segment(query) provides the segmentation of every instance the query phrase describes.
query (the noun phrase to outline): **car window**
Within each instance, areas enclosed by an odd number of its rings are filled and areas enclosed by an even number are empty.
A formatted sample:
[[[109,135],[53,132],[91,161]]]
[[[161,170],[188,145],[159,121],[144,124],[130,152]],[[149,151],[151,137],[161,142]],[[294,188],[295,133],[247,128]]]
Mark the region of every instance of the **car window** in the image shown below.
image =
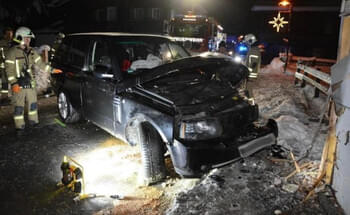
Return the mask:
[[[116,38],[113,48],[117,51],[117,56],[120,68],[123,74],[138,74],[141,70],[145,70],[153,68],[158,66],[184,57],[188,57],[190,55],[182,47],[174,43],[167,39],[155,37],[140,37],[132,36],[130,37],[126,37]]]
[[[62,43],[59,46],[57,50],[53,59],[54,62],[57,62],[61,64],[68,64],[67,59],[68,61],[68,53],[71,43],[71,39],[72,38],[68,37],[64,39],[63,39]]]
[[[89,66],[92,71],[96,66],[101,66],[109,68],[111,68],[112,63],[111,59],[107,42],[103,41],[95,41],[93,45],[93,47],[91,57],[89,61]]]
[[[179,45],[175,43],[169,43],[169,47],[171,52],[171,54],[174,59],[178,59],[183,58],[183,57],[188,55],[186,51]]]
[[[69,51],[68,57],[67,61],[69,62],[71,66],[81,69],[85,66],[86,57],[88,52],[89,43],[89,39],[87,38],[75,38],[72,42],[71,47]]]

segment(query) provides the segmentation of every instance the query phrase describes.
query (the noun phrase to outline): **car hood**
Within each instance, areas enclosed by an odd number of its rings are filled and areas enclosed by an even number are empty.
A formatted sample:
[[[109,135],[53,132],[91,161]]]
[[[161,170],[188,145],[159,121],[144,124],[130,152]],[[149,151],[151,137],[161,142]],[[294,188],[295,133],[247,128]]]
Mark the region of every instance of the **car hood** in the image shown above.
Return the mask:
[[[178,111],[185,115],[202,112],[209,113],[213,113],[226,110],[241,103],[242,99],[239,95],[239,88],[243,80],[247,79],[249,72],[245,66],[236,63],[226,58],[208,57],[202,57],[198,56],[183,59],[164,65],[158,67],[148,71],[141,75],[125,82],[123,86],[119,86],[119,90],[126,90],[138,92],[143,91],[144,94],[151,94],[174,105]]]
[[[139,71],[139,74],[125,80],[117,85],[117,91],[120,92],[127,90],[129,88],[133,87],[147,84],[152,81],[161,80],[162,78],[169,77],[167,80],[172,83],[172,77],[174,77],[174,81],[176,81],[176,74],[186,74],[186,72],[190,73],[194,71],[200,71],[208,77],[212,78],[214,74],[216,80],[217,79],[220,78],[221,83],[224,82],[231,84],[229,85],[235,86],[241,82],[244,79],[248,77],[249,73],[248,69],[244,65],[236,63],[227,57],[223,57],[205,56],[207,57],[199,56],[193,56],[174,61],[151,69],[147,69]],[[189,80],[195,77],[189,76],[188,79]]]

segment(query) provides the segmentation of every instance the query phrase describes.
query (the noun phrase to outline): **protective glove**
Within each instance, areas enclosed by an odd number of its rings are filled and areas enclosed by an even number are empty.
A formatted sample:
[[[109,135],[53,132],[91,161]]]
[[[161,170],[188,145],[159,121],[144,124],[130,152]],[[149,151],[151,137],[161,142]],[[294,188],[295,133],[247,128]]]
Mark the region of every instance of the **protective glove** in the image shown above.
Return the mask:
[[[13,86],[12,84],[12,92],[17,93],[19,93],[21,89],[19,85],[18,84],[14,84]]]

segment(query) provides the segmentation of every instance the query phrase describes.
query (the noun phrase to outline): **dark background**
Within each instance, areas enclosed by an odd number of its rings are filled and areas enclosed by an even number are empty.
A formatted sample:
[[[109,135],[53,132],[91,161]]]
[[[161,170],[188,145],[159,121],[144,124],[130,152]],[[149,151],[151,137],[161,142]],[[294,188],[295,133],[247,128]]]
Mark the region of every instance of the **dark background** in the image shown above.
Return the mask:
[[[153,33],[160,34],[164,33],[164,23],[176,14],[185,13],[189,10],[194,10],[196,14],[203,14],[213,17],[219,21],[227,34],[236,36],[249,33],[255,34],[260,42],[264,43],[267,51],[273,56],[285,49],[287,44],[282,40],[288,37],[287,25],[278,34],[268,22],[277,16],[278,11],[251,11],[254,5],[276,6],[279,0],[142,0],[105,0],[101,1],[81,0],[37,0],[20,2],[5,0],[0,0],[0,18],[1,22],[0,27],[9,26],[15,28],[22,25],[30,27],[36,35],[55,34],[60,31],[65,33],[87,31],[113,31],[143,33]],[[335,59],[337,54],[339,28],[340,20],[339,15],[341,0],[293,0],[294,7],[339,7],[339,11],[319,12],[293,12],[290,39],[291,47],[293,54],[301,56],[314,56]],[[283,14],[287,20],[289,14]]]

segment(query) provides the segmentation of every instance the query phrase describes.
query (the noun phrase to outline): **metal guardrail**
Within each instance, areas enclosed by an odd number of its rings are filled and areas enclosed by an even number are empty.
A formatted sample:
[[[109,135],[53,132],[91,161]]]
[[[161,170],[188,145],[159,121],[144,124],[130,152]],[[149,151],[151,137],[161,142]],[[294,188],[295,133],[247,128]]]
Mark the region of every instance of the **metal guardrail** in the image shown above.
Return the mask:
[[[299,80],[302,81],[301,86],[301,87],[305,87],[306,82],[310,84],[315,87],[315,90],[314,97],[318,97],[319,95],[319,91],[323,92],[323,93],[327,94],[328,89],[331,82],[331,78],[329,74],[323,72],[318,70],[311,67],[309,67],[299,62],[297,64],[297,70],[295,74],[295,84],[298,84]],[[323,83],[320,82],[322,81]]]
[[[311,66],[311,67],[318,66],[331,66],[335,64],[337,60],[333,59],[329,59],[316,57],[311,57],[295,56],[291,54],[290,53],[288,60],[289,58],[289,60],[288,64],[293,63],[298,63],[303,62],[304,65]],[[285,53],[279,53],[280,59],[284,59],[285,61],[286,55]]]

